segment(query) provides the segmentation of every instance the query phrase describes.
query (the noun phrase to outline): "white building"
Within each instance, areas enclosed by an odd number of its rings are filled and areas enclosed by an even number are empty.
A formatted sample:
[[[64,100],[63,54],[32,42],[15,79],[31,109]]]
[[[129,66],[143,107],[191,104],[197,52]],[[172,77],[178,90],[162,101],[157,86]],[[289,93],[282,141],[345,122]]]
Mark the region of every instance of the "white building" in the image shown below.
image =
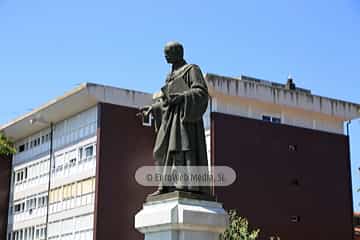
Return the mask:
[[[12,172],[7,233],[8,239],[19,240],[33,240],[48,239],[57,239],[68,240],[72,239],[87,240],[93,239],[95,196],[96,156],[97,150],[98,102],[104,102],[128,106],[139,106],[148,102],[151,96],[141,93],[131,92],[137,99],[129,97],[129,91],[120,89],[92,84],[85,84],[80,87],[68,93],[1,127],[11,138],[15,140],[17,152],[12,158]],[[52,154],[52,165],[50,168],[50,154]],[[51,175],[49,181],[49,172],[51,168]],[[51,153],[51,143],[54,147]],[[53,135],[50,127],[52,123]]]

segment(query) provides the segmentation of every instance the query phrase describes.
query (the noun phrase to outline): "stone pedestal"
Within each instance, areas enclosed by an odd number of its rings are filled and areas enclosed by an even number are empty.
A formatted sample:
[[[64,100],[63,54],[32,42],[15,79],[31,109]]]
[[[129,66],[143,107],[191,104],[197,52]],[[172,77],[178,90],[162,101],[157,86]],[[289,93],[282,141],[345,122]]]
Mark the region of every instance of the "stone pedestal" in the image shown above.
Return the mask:
[[[228,215],[222,207],[222,204],[217,202],[210,197],[206,197],[199,195],[176,191],[171,193],[164,194],[148,198],[144,205],[142,210],[135,215],[135,228],[145,235],[145,240],[218,240],[219,234],[226,230],[228,223]]]

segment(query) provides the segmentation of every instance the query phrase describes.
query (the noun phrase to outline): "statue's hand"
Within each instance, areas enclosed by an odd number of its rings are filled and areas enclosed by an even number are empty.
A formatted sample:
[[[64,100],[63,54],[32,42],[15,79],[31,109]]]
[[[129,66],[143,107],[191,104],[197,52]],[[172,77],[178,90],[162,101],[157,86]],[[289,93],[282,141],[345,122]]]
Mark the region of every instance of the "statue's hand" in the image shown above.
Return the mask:
[[[146,106],[143,107],[139,109],[141,110],[136,114],[136,116],[147,117],[152,111],[152,106],[150,105]]]
[[[185,100],[185,96],[183,94],[177,93],[175,94],[170,94],[170,99],[168,104],[171,106],[177,105],[181,103]]]

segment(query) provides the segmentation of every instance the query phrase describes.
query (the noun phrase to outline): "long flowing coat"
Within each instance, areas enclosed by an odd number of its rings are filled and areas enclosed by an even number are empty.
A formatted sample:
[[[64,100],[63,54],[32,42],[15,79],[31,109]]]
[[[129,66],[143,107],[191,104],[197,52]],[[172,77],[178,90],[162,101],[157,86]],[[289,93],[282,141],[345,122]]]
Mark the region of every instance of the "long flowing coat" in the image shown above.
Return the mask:
[[[184,96],[184,101],[179,104],[170,107],[163,101],[156,102],[153,106],[153,113],[157,135],[153,153],[155,159],[158,165],[164,166],[168,163],[168,159],[174,154],[181,154],[186,153],[188,159],[186,165],[199,166],[208,166],[205,136],[203,121],[202,117],[207,108],[209,96],[207,86],[200,69],[197,65],[191,64],[185,64],[184,66],[168,75],[166,79],[166,84],[170,84],[172,81],[183,80],[188,85],[189,89],[183,92]]]

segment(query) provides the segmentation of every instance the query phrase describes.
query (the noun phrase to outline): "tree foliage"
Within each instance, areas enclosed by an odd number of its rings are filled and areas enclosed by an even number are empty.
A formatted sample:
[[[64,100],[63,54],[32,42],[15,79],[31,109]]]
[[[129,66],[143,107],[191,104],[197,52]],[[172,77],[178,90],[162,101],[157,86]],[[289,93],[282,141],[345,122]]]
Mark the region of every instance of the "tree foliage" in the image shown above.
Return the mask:
[[[229,211],[230,223],[228,227],[224,233],[220,235],[220,240],[256,240],[258,237],[260,230],[258,229],[254,230],[250,230],[248,220],[245,218],[238,216],[236,211],[235,210],[231,210]]]
[[[3,132],[0,132],[0,155],[8,155],[13,154],[17,151],[16,150],[14,146],[13,142],[8,139]]]

